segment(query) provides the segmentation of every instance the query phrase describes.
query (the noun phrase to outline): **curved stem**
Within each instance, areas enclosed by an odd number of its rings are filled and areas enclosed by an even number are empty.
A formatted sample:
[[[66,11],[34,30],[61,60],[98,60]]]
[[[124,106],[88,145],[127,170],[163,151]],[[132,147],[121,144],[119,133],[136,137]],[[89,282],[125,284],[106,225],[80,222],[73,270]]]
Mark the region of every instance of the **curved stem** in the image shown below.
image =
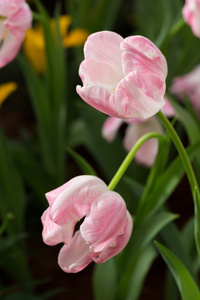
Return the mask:
[[[161,134],[157,132],[151,132],[142,136],[135,144],[128,154],[124,160],[116,173],[108,186],[108,187],[110,190],[114,190],[114,189],[118,183],[128,167],[133,159],[135,155],[141,146],[148,140],[152,138],[156,138],[161,139],[163,138]]]
[[[194,171],[192,167],[186,151],[179,137],[173,127],[169,121],[161,111],[160,110],[157,114],[157,115],[169,133],[179,153],[186,171],[190,185],[192,192],[192,196],[194,192],[195,187],[199,192],[199,190],[198,185]]]

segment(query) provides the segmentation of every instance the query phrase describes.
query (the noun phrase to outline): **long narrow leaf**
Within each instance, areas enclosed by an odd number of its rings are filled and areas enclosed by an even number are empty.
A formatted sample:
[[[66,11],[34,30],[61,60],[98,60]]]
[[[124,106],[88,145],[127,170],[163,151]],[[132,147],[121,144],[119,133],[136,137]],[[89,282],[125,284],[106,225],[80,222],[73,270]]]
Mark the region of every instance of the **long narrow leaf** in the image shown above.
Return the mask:
[[[161,244],[157,242],[155,242],[155,244],[160,253],[167,264],[176,282],[180,292],[182,300],[200,300],[200,293],[196,284],[192,278],[190,274],[186,268],[178,258],[168,249]]]

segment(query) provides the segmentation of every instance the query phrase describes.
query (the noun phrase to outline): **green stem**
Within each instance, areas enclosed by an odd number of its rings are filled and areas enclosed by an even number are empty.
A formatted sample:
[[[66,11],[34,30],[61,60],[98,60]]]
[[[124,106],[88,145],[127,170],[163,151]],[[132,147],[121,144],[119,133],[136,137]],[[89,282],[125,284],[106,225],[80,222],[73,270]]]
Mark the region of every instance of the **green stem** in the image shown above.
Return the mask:
[[[142,136],[135,144],[128,154],[124,160],[116,173],[108,186],[108,187],[110,190],[114,190],[114,189],[118,183],[128,167],[132,161],[135,155],[141,146],[148,140],[152,138],[156,138],[160,139],[163,138],[162,135],[157,132],[151,132]]]
[[[199,190],[198,185],[195,174],[192,167],[186,151],[179,137],[173,127],[169,121],[161,111],[160,110],[157,114],[157,115],[169,133],[179,153],[186,171],[192,192],[192,196],[196,187],[199,192]]]

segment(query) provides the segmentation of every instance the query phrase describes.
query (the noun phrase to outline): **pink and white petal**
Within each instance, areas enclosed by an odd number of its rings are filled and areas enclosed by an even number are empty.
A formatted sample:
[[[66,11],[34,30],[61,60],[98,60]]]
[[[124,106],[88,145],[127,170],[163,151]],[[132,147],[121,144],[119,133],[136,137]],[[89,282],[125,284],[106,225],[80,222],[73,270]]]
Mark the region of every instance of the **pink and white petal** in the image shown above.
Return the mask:
[[[109,91],[110,93],[114,93],[114,91],[119,81],[122,79],[108,63],[103,61],[96,61],[92,59],[88,59],[83,61],[80,65],[79,71],[79,75],[82,80],[83,84],[87,86],[98,86],[103,87]]]
[[[76,273],[84,269],[88,264],[92,262],[92,259],[94,255],[90,252],[89,245],[87,245],[85,241],[82,237],[79,231],[77,231],[74,236],[69,246],[65,245],[61,248],[58,258],[58,263],[62,270],[68,273]]]
[[[122,61],[123,69],[125,76],[129,73],[135,71],[141,71],[150,70],[156,73],[164,79],[166,78],[167,74],[167,64],[166,60],[164,56],[158,48],[148,39],[142,36],[130,36],[125,39],[121,44],[121,48],[124,52],[123,53]]]
[[[85,175],[75,177],[69,181],[68,181],[63,190],[56,198],[53,203],[50,209],[50,216],[53,221],[59,225],[64,225],[70,222],[76,221],[84,216],[90,212],[90,208],[92,204],[97,198],[103,194],[108,191],[107,185],[99,178],[95,176]]]
[[[137,141],[137,140],[145,134],[149,132],[158,132],[162,134],[163,134],[163,129],[160,123],[155,116],[147,120],[147,122],[140,124],[133,124],[128,126],[126,131],[125,136],[123,143],[126,150],[130,151],[133,146]],[[141,147],[138,151],[135,156],[135,158],[139,163],[144,165],[148,167],[150,167],[154,164],[156,156],[157,156],[158,148],[158,143],[157,139],[150,139],[143,145]]]
[[[26,30],[31,27],[32,18],[32,14],[30,9],[27,3],[24,3],[21,7],[4,22],[5,27],[11,32],[11,34],[15,35],[17,39],[23,40],[25,33]]]
[[[110,243],[121,233],[124,226],[126,215],[126,205],[122,197],[117,193],[112,191],[108,191],[102,195],[92,204],[91,208],[90,213],[85,219],[83,223],[81,224],[80,229],[81,234],[84,239],[90,246],[90,250],[96,252],[100,252]]]
[[[186,0],[185,4],[182,10],[182,14],[185,21],[188,25],[190,25],[193,32],[197,37],[200,37],[200,1],[198,0],[188,1]]]
[[[114,32],[108,31],[99,31],[101,32],[94,33],[89,36],[84,46],[84,50],[85,60],[90,59],[102,62],[103,63],[104,62],[111,66],[111,67],[120,78],[124,77],[122,69],[121,59],[122,55],[122,50],[120,49],[120,45],[123,40],[123,38],[118,34]]]
[[[170,117],[174,117],[176,114],[175,110],[167,98],[165,96],[164,101],[165,99],[165,103],[161,110],[165,116]]]
[[[2,0],[4,1],[0,1],[0,15],[3,16],[8,16],[12,14],[22,5],[23,5],[24,1],[25,0]]]
[[[97,263],[102,263],[121,252],[127,244],[131,236],[133,227],[133,221],[131,216],[129,212],[127,210],[126,213],[126,221],[122,233],[116,237],[116,239],[114,243],[110,245],[101,252],[98,256],[93,258],[93,260]]]
[[[93,86],[89,87],[85,86],[82,87],[78,85],[76,88],[76,90],[80,97],[88,104],[105,114],[115,117],[120,117],[118,112],[117,111],[115,103],[115,94],[113,93],[108,93],[110,92],[106,89],[102,87],[97,86]]]
[[[41,219],[43,226],[42,237],[45,244],[52,246],[62,242],[66,244],[69,244],[73,235],[75,224],[77,222],[70,222],[64,226],[60,226],[53,222],[50,217],[49,215],[50,209],[48,208],[49,209],[45,210],[41,218]]]
[[[120,118],[128,119],[133,118],[146,119],[154,115],[161,109],[164,104],[165,82],[158,76],[154,73],[150,72],[145,73],[139,72],[132,72],[125,77],[118,85],[115,92],[116,100],[116,108]]]
[[[0,68],[4,67],[7,64],[14,59],[19,51],[19,50],[21,46],[21,41],[17,39],[12,35],[8,32],[5,39],[4,40],[2,46],[0,50]]]
[[[102,129],[102,135],[106,141],[107,140],[108,142],[112,142],[115,138],[118,130],[123,122],[123,120],[118,118],[110,117],[108,117],[104,123]]]

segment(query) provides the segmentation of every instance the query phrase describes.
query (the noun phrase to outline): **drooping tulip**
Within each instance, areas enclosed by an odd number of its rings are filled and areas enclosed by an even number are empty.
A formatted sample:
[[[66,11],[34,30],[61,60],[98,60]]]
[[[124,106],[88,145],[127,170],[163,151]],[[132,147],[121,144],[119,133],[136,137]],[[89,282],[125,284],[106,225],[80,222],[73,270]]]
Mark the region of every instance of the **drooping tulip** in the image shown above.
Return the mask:
[[[124,39],[116,33],[108,31],[102,31],[90,35],[87,40],[84,47],[84,52],[85,60],[80,64],[79,73],[84,86],[77,85],[77,92],[84,101],[98,110],[108,115],[115,117],[124,119],[137,118],[146,119],[157,113],[161,109],[164,104],[165,85],[165,81],[167,74],[167,63],[165,58],[158,48],[148,39],[142,36],[131,36]]]
[[[26,30],[31,27],[32,16],[31,11],[27,3],[23,0],[7,0],[3,1],[0,1],[0,68],[4,67],[8,63],[15,58],[20,48],[25,35]]]
[[[118,193],[109,190],[106,184],[98,177],[86,175],[82,175],[74,178],[62,186],[46,194],[46,197],[49,203],[49,208],[42,214],[43,232],[43,239],[46,244],[50,245],[54,245],[62,242],[64,245],[61,249],[58,258],[58,262],[60,266],[65,272],[74,273],[79,272],[91,262],[101,263],[118,254],[127,244],[132,231],[132,219],[126,208],[126,205],[123,199]],[[77,222],[84,218],[79,230],[74,233],[74,229]]]

